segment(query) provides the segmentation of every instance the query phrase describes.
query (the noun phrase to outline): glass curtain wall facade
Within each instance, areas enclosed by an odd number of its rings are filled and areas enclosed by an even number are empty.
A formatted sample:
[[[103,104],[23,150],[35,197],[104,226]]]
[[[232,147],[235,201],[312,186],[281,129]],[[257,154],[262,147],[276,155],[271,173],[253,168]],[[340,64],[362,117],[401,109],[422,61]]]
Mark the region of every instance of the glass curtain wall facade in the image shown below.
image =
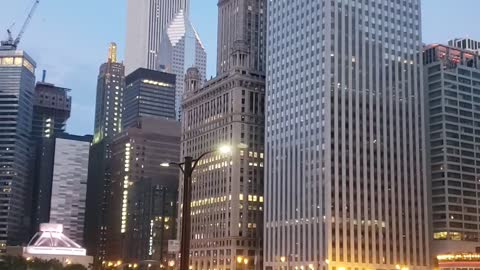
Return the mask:
[[[427,46],[424,52],[425,76],[425,90],[428,96],[427,103],[430,121],[429,126],[432,198],[433,224],[433,247],[434,255],[450,253],[475,252],[479,244],[480,230],[478,194],[480,188],[478,184],[480,169],[480,108],[480,57],[471,51],[440,45]]]
[[[173,74],[152,70],[140,68],[126,77],[126,85],[124,103],[124,107],[122,117],[122,124],[124,129],[130,127],[135,127],[139,117],[149,116],[158,117],[162,117],[168,119],[176,119],[175,108],[175,88],[176,76]]]
[[[139,68],[145,68],[154,70],[158,68],[158,58],[160,46],[165,30],[177,13],[182,9],[188,17],[189,12],[190,0],[127,0],[127,24],[125,60],[126,64],[126,76]]]
[[[184,87],[185,75],[189,67],[195,67],[199,70],[202,78],[201,82],[205,81],[206,73],[207,54],[198,34],[182,9],[175,17],[169,25],[164,34],[161,45],[159,55],[159,69],[176,75],[176,93],[175,108],[177,120],[180,120],[181,114],[181,105],[184,94]]]
[[[35,61],[23,51],[5,50],[0,49],[0,187],[0,252],[5,250],[6,245],[19,245],[28,240],[28,225],[30,209],[30,185],[29,175],[31,152],[30,136],[32,131],[33,97],[35,82]]]

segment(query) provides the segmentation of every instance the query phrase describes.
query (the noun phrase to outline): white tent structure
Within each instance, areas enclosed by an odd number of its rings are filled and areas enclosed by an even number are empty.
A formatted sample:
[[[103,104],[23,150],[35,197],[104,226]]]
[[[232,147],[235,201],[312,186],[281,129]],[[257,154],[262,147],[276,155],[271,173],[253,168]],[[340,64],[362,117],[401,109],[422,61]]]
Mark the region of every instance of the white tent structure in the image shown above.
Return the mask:
[[[63,255],[86,256],[86,250],[63,234],[63,225],[59,224],[40,224],[40,231],[36,233],[29,243],[25,249],[25,253],[33,255]]]

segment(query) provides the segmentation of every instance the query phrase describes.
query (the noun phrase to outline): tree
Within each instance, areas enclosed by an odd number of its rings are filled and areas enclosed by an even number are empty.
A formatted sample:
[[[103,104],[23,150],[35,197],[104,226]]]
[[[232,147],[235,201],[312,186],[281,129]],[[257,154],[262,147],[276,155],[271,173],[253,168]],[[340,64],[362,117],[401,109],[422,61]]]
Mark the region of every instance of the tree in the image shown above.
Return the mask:
[[[63,266],[61,262],[57,260],[53,259],[49,260],[44,260],[36,258],[35,258],[28,262],[28,270],[63,270]]]
[[[82,265],[78,264],[70,264],[72,265],[68,265],[63,269],[66,270],[87,270],[87,268]]]
[[[0,270],[27,270],[27,262],[23,257],[17,256],[1,256],[0,259]]]

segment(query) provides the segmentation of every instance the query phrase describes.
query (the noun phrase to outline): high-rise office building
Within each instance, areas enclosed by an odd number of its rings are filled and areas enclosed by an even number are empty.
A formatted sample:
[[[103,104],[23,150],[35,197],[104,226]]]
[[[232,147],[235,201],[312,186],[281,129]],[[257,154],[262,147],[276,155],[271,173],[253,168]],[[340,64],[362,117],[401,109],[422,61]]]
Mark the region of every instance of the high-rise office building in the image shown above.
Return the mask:
[[[213,150],[222,144],[230,144],[235,148],[240,144],[247,148],[235,149],[231,155],[209,154],[199,163],[193,176],[192,187],[191,231],[192,235],[190,259],[193,270],[224,269],[263,269],[263,196],[264,120],[265,60],[266,0],[254,1],[244,0],[236,1],[232,0],[226,1],[218,2],[219,14],[219,35],[218,76],[201,86],[199,69],[194,68],[188,69],[185,81],[185,97],[182,107],[182,156],[198,157],[203,153]]]
[[[34,93],[33,121],[32,126],[32,139],[48,138],[54,135],[65,131],[66,122],[70,116],[71,108],[71,98],[68,94],[70,89],[59,87],[49,83],[47,83],[43,80],[42,82],[37,82]]]
[[[106,205],[109,192],[110,175],[109,160],[111,156],[110,145],[114,136],[122,131],[122,117],[125,82],[125,68],[122,62],[119,62],[117,58],[117,46],[114,42],[109,45],[107,63],[101,64],[97,84],[97,89],[95,115],[94,137],[92,146],[90,150],[86,216],[85,229],[85,246],[89,255],[94,256],[95,265],[102,262],[105,254],[106,228]]]
[[[160,168],[159,163],[171,161],[178,161],[180,150],[180,125],[177,121],[156,117],[141,117],[136,120],[136,125],[125,129],[121,134],[117,135],[112,145],[112,180],[108,206],[106,259],[112,261],[121,260],[132,263],[145,260],[152,260],[167,266],[168,260],[172,259],[168,254],[168,240],[176,239],[176,227],[178,180],[178,168]]]
[[[480,41],[474,40],[470,38],[457,38],[449,41],[448,40],[448,45],[453,47],[460,48],[466,50],[467,50],[480,54]]]
[[[124,88],[125,86],[125,68],[122,62],[117,62],[117,46],[115,43],[111,43],[109,47],[108,61],[101,65],[98,77],[97,86],[95,114],[94,139],[96,143],[106,138],[112,138],[121,131],[122,124],[121,123],[122,117]]]
[[[425,91],[428,99],[426,103],[429,111],[429,128],[431,173],[433,225],[433,240],[432,250],[435,256],[450,253],[461,253],[476,252],[480,238],[480,222],[478,218],[480,213],[478,186],[480,167],[480,56],[471,51],[437,44],[425,47],[424,55]]]
[[[127,75],[140,68],[152,69],[153,70],[158,68],[157,60],[161,41],[166,28],[177,13],[182,9],[187,15],[189,12],[189,0],[127,0],[127,24],[125,60],[126,64],[126,73]]]
[[[31,155],[30,142],[30,137],[32,129],[33,97],[35,82],[35,63],[31,57],[23,51],[0,47],[0,186],[3,186],[0,190],[0,251],[4,251],[7,245],[18,245],[29,239],[25,233],[28,229],[30,202],[29,160]]]
[[[126,86],[124,100],[124,107],[122,117],[122,124],[124,129],[130,127],[135,126],[138,118],[146,116],[162,117],[168,119],[176,119],[175,110],[175,85],[176,79],[174,74],[141,68],[126,76]]]
[[[268,1],[268,13],[265,166],[265,263],[267,269],[297,268],[350,270],[357,269],[430,269],[429,189],[426,165],[425,122],[421,49],[421,13],[420,0],[385,1],[366,0],[334,1]]]
[[[184,93],[184,86],[185,74],[188,68],[194,67],[198,68],[202,77],[202,83],[206,76],[206,67],[207,57],[205,49],[198,34],[192,25],[184,11],[180,10],[165,30],[160,47],[158,64],[160,65],[159,69],[176,75],[176,111],[177,119],[180,120],[181,114],[181,104]]]
[[[263,0],[253,1],[255,0],[242,0],[238,1],[226,0],[218,0],[218,11],[219,15],[218,19],[217,56],[217,76],[234,69],[238,61],[242,61],[250,70],[265,73],[265,49],[267,32],[264,30],[266,22],[264,19],[267,15],[266,5]],[[239,49],[246,52],[239,57],[246,57],[238,59],[234,56]]]
[[[55,139],[56,135],[64,133],[66,128],[66,124],[71,112],[71,97],[67,94],[72,90],[65,88],[56,86],[45,82],[46,71],[44,69],[42,82],[37,82],[34,92],[33,101],[33,116],[31,137],[32,143],[30,176],[33,181],[32,204],[30,231],[30,236],[33,236],[38,231],[40,223],[49,223],[49,207],[44,207],[50,205],[50,192],[51,186]]]
[[[34,183],[33,202],[33,232],[38,231],[39,227],[41,223],[49,223],[63,224],[64,232],[77,243],[83,243],[84,237],[84,230],[88,169],[88,164],[90,144],[93,138],[92,136],[77,136],[62,133],[58,134],[51,138],[45,138],[41,140],[42,151],[37,151],[37,168],[34,175],[35,179]]]

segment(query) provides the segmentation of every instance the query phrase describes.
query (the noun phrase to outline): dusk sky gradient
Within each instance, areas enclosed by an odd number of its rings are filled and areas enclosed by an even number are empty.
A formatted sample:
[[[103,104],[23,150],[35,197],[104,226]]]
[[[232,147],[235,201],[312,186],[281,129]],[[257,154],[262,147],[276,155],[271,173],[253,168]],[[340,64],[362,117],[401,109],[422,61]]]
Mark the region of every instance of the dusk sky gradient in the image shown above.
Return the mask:
[[[125,39],[126,9],[126,0],[41,0],[39,7],[19,46],[37,61],[37,80],[41,80],[41,71],[47,69],[47,81],[63,87],[71,88],[73,100],[72,115],[68,123],[68,132],[81,135],[93,133],[93,127],[96,85],[99,65],[106,61],[108,43],[114,40],[119,46],[119,59],[123,59]],[[474,39],[480,39],[480,27],[478,27],[478,11],[480,7],[480,0],[423,0],[423,39],[425,43],[444,43],[451,38],[468,36]],[[208,58],[208,77],[215,75],[216,62],[217,0],[191,0],[191,20],[198,32],[207,50]],[[34,0],[0,0],[0,39],[6,38],[6,29],[15,22],[13,30],[14,34],[18,32]]]

